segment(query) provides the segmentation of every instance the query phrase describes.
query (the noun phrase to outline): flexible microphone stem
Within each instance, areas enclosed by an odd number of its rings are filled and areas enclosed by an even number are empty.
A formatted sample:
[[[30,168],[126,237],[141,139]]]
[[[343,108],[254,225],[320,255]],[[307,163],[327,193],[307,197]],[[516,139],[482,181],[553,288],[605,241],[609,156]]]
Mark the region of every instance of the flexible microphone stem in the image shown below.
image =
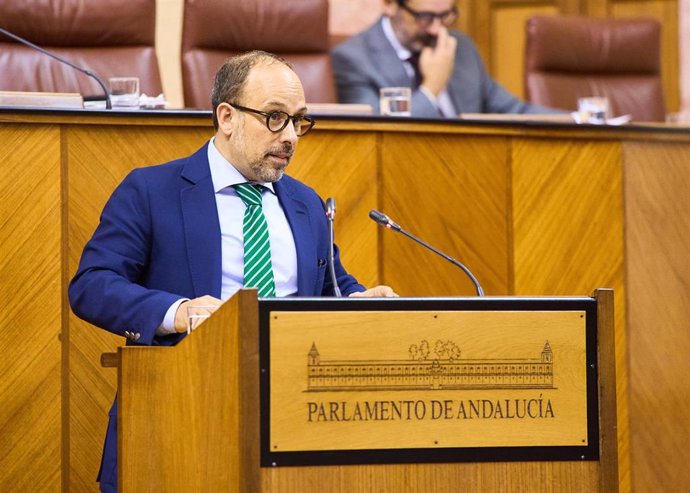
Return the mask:
[[[48,51],[43,48],[2,28],[0,28],[0,32],[7,36],[48,56],[63,63],[80,72],[94,79],[99,84],[103,91],[105,96],[106,109],[112,109],[110,94],[102,80],[94,73],[89,70],[80,67],[55,54]]]
[[[442,257],[465,272],[474,285],[476,290],[477,296],[484,296],[484,292],[479,282],[471,272],[465,265],[433,247],[427,243],[406,231],[386,215],[373,209],[369,214],[369,217],[380,225],[404,235]]]
[[[329,246],[329,270],[334,292],[336,297],[342,297],[342,295],[338,285],[335,272],[334,259],[334,220],[336,208],[335,205],[335,199],[329,197],[326,202],[326,214],[329,224],[329,233],[330,237]]]

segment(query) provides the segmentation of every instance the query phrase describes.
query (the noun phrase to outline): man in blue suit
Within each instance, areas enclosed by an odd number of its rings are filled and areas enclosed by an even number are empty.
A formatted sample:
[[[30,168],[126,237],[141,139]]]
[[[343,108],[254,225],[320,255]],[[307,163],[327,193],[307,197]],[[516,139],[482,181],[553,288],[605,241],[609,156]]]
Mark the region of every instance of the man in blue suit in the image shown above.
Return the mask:
[[[412,87],[411,116],[428,118],[455,117],[462,113],[562,113],[560,111],[525,103],[517,99],[490,77],[472,41],[465,34],[447,29],[456,22],[458,11],[454,0],[385,0],[384,15],[374,26],[342,43],[331,52],[340,103],[363,103],[371,105],[377,112],[379,108],[379,90],[383,87]]]
[[[300,80],[286,61],[265,52],[252,52],[227,60],[217,73],[212,95],[215,136],[195,154],[171,163],[133,170],[113,193],[102,213],[98,227],[84,250],[78,270],[69,287],[69,299],[74,313],[86,321],[127,338],[127,344],[174,345],[187,334],[186,306],[201,303],[215,309],[244,285],[243,217],[247,206],[234,187],[249,183],[257,188],[268,230],[275,296],[332,296],[335,289],[326,273],[330,238],[323,202],[311,188],[283,174],[294,153],[299,138],[311,129],[314,122],[306,113],[305,97]],[[99,477],[101,492],[117,491],[116,403],[111,411]],[[396,296],[387,285],[367,290],[342,268],[336,249],[334,266],[338,285],[344,296]]]

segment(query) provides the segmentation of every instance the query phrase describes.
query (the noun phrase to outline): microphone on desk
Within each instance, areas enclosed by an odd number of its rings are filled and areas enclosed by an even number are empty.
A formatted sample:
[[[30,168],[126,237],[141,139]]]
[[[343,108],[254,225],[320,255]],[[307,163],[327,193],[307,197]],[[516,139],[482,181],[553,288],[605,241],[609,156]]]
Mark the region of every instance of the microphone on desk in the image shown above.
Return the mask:
[[[0,32],[10,38],[22,44],[40,52],[62,63],[67,65],[76,70],[96,80],[104,92],[106,105],[106,109],[112,109],[110,94],[102,80],[90,70],[80,67],[55,54],[48,51],[27,40],[12,33],[0,27]]]
[[[334,219],[336,210],[335,199],[329,197],[326,202],[326,214],[329,224],[329,233],[330,237],[329,246],[329,270],[331,279],[336,297],[341,297],[342,295],[338,285],[335,272],[334,259]]]
[[[484,296],[484,292],[478,281],[468,268],[460,262],[445,254],[413,235],[404,230],[403,228],[393,221],[386,215],[376,210],[371,210],[369,213],[369,217],[380,225],[397,232],[401,233],[435,253],[439,255],[456,266],[462,269],[472,282],[476,288],[477,296]]]

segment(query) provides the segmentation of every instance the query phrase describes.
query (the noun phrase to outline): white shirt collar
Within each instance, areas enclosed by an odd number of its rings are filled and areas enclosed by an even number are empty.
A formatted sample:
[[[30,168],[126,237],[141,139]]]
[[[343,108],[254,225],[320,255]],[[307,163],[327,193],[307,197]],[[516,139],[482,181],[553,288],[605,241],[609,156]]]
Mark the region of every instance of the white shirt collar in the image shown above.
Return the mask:
[[[392,27],[389,16],[384,16],[381,21],[383,31],[385,36],[392,46],[396,52],[400,60],[406,61],[412,56],[412,52],[401,45]]]
[[[225,159],[215,145],[215,136],[209,142],[207,153],[212,181],[215,194],[233,185],[249,182],[236,168],[234,165]],[[273,183],[269,182],[257,182],[261,185],[268,189],[275,194]]]

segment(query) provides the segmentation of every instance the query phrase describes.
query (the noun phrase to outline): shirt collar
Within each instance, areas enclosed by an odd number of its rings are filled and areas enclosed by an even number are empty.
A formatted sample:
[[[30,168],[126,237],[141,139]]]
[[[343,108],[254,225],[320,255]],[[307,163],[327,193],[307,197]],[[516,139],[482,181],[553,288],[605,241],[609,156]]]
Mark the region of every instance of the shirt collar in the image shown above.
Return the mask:
[[[248,181],[230,162],[225,159],[215,145],[215,136],[209,142],[207,153],[210,169],[211,177],[215,194],[224,189],[233,185],[244,183]],[[269,182],[258,182],[258,184],[266,188],[275,194],[273,183]]]
[[[396,53],[400,60],[406,61],[412,56],[412,52],[401,45],[392,27],[389,16],[384,16],[381,21],[383,31],[385,36],[396,52]]]

